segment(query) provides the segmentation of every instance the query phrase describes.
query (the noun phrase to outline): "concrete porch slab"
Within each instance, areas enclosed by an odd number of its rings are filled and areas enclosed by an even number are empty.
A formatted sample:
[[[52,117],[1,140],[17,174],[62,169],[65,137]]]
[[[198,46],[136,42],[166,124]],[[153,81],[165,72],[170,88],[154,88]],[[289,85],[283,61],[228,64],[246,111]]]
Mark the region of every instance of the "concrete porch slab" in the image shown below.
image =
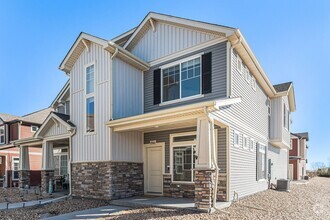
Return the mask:
[[[114,205],[129,207],[139,208],[148,207],[171,208],[176,209],[185,209],[196,210],[194,199],[183,198],[161,197],[160,197],[138,196],[140,197],[134,197],[122,199],[114,200],[111,201],[111,204]],[[217,202],[217,208],[220,209],[226,208],[230,206],[232,204],[229,202]]]

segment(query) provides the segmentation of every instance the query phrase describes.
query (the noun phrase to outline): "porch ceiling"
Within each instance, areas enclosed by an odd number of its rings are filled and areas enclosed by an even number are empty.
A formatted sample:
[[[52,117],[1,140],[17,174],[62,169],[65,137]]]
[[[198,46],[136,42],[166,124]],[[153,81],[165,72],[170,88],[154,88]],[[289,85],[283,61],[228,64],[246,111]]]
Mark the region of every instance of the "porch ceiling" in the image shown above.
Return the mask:
[[[110,121],[106,123],[108,127],[113,128],[113,131],[117,132],[130,131],[141,131],[145,132],[163,130],[191,126],[196,126],[197,118],[205,116],[205,113],[216,111],[219,111],[219,108],[225,106],[234,104],[240,102],[242,98],[230,98],[214,101],[210,101],[177,107],[172,108],[155,112],[148,113],[144,114],[121,119]]]

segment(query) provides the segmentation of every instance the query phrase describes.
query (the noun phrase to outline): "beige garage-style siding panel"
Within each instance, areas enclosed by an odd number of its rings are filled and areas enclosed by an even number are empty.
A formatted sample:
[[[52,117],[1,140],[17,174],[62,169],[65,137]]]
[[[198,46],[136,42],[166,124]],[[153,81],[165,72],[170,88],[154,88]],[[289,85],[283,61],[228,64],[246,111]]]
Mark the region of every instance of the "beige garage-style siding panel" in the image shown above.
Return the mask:
[[[160,58],[188,48],[205,42],[214,39],[219,36],[212,34],[186,28],[172,25],[160,22],[155,22],[155,31],[153,31],[150,24],[147,24],[144,28],[145,31],[141,33],[141,39],[137,43],[131,50],[133,54],[142,59],[149,62]]]
[[[72,152],[73,162],[90,161],[102,161],[110,159],[109,140],[109,130],[105,124],[111,117],[110,106],[110,76],[111,66],[110,53],[106,52],[103,47],[95,43],[91,43],[88,53],[86,48],[79,57],[73,67],[70,73],[71,79],[71,86],[70,90],[71,96],[71,122],[77,126],[77,133],[73,136],[72,143]],[[95,95],[95,134],[86,134],[85,131],[85,84],[85,71],[86,65],[94,63]]]
[[[271,182],[275,184],[278,179],[287,179],[288,177],[288,162],[289,164],[288,157],[288,151],[287,149],[283,149],[269,145],[268,148],[268,154],[267,156],[269,160],[270,158],[273,164],[273,165],[271,168]]]

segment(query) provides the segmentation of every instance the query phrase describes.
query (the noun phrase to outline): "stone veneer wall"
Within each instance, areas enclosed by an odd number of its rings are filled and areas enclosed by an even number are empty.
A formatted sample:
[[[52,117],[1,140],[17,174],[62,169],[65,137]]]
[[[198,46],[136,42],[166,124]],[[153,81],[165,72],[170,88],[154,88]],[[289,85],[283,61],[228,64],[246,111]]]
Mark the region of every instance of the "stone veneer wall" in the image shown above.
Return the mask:
[[[123,162],[117,162],[110,161],[106,162],[95,162],[73,163],[72,166],[72,196],[101,199],[117,199],[140,195],[143,195],[144,191],[144,187],[143,183],[144,179],[143,172],[143,163]]]
[[[21,188],[25,188],[26,186],[30,187],[30,171],[28,170],[20,170],[18,171],[19,177],[19,187]]]
[[[169,174],[163,176],[163,195],[166,197],[185,198],[194,198],[195,196],[195,185],[194,183],[190,184],[172,183],[171,180],[171,174]]]
[[[227,191],[226,187],[227,185],[227,175],[222,173],[219,173],[218,180],[217,197],[217,201],[226,201]]]
[[[41,188],[42,192],[47,192],[48,194],[49,188],[49,181],[50,179],[54,179],[54,170],[42,170],[41,173]]]

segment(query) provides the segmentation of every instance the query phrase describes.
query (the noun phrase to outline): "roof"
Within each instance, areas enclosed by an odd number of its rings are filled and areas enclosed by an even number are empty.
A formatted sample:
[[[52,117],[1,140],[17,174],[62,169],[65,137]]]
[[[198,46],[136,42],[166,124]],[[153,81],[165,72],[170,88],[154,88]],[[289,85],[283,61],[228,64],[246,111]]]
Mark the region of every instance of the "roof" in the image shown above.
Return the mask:
[[[0,119],[1,117],[2,121],[7,122],[15,120],[20,117],[18,116],[13,115],[2,113],[0,113]]]
[[[65,122],[72,127],[76,127],[75,126],[70,120],[70,115],[68,115],[56,112],[53,112],[53,114],[54,114],[64,121]]]
[[[63,95],[64,97],[67,91],[68,93],[70,86],[70,80],[67,80],[67,81],[60,91],[51,104],[50,107],[54,107],[55,104],[63,98]]]
[[[283,83],[274,85],[273,86],[276,91],[276,92],[280,93],[278,92],[284,92],[289,90],[291,85],[292,85],[292,82],[285,82],[287,83]]]
[[[28,114],[18,118],[17,120],[38,124],[42,124],[47,117],[53,110],[52,108],[48,108],[44,109]]]
[[[303,139],[307,139],[305,140],[309,141],[309,136],[308,132],[303,132],[301,133],[292,133],[293,135]]]

